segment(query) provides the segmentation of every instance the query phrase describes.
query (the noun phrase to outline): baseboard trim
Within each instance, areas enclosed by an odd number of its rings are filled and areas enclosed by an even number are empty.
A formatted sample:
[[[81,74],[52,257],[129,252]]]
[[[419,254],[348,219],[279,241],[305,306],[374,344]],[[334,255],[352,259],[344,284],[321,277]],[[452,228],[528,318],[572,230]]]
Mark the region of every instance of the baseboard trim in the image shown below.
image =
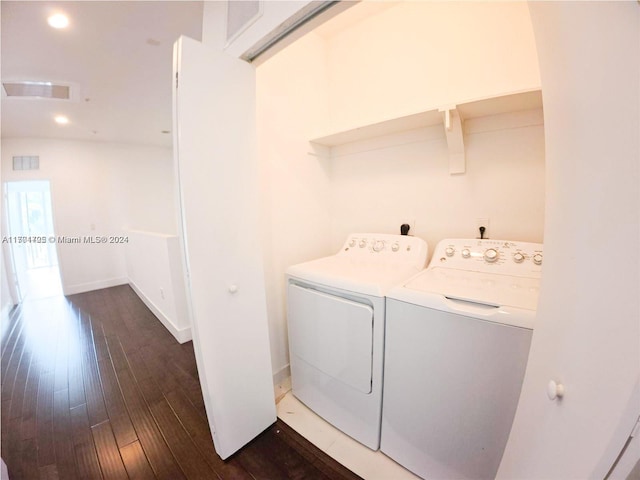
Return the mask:
[[[116,286],[128,284],[128,279],[124,277],[116,278],[103,280],[99,281],[73,285],[63,285],[63,289],[64,295],[72,295]]]
[[[185,327],[181,329],[175,326],[173,322],[143,293],[141,289],[137,287],[133,281],[129,280],[128,282],[131,287],[138,296],[152,312],[169,332],[171,333],[178,342],[182,344],[192,340],[192,335],[190,327]]]
[[[276,402],[276,404],[283,398],[285,394],[291,390],[291,378],[290,367],[288,364],[273,374],[274,395]]]

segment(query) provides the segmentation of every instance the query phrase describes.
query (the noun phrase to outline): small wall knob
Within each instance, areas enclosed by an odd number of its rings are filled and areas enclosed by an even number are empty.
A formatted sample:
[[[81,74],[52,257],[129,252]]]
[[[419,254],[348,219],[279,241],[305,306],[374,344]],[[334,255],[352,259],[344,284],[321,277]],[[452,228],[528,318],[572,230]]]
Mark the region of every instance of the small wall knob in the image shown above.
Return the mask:
[[[557,383],[553,380],[550,380],[547,386],[547,395],[550,400],[554,400],[558,398],[563,398],[565,391],[563,384]]]
[[[228,290],[231,294],[235,294],[238,290],[238,286],[234,284],[230,285],[229,284]]]

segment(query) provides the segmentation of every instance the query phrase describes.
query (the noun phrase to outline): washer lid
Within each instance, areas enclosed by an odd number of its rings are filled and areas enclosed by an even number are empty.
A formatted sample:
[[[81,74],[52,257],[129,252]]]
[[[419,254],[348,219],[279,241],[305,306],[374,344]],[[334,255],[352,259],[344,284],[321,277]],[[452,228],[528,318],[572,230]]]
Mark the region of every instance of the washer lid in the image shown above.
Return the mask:
[[[538,298],[539,280],[535,279],[494,274],[490,274],[445,268],[432,267],[418,274],[401,286],[394,288],[387,294],[388,298],[438,310],[524,328],[533,329]]]
[[[432,267],[417,275],[404,284],[404,288],[421,292],[427,292],[436,293],[448,298],[456,300],[461,300],[498,307],[512,307],[536,311],[538,301],[540,280],[536,278],[518,277],[507,275],[491,274],[447,268]]]
[[[367,295],[379,297],[385,296],[390,289],[400,284],[405,280],[420,271],[422,267],[414,265],[400,264],[392,260],[371,262],[360,258],[345,258],[345,256],[335,255],[292,266],[287,269],[286,273],[291,277],[332,288],[336,288]]]

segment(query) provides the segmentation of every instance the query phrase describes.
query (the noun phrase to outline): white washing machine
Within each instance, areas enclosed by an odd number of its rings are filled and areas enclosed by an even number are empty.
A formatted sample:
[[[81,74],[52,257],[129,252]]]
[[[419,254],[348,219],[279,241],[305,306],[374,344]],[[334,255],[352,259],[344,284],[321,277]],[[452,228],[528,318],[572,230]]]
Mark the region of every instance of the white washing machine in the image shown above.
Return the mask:
[[[424,479],[494,479],[510,432],[519,397],[526,366],[536,311],[543,253],[541,244],[491,240],[448,239],[439,242],[427,269],[388,293],[385,347],[385,377],[381,440],[381,451]]]
[[[298,399],[323,418],[345,433],[373,450],[379,449],[383,370],[385,307],[385,295],[388,290],[423,269],[427,259],[427,244],[421,239],[409,236],[382,234],[351,234],[338,254],[290,267],[287,271],[288,292],[287,301],[292,392]]]

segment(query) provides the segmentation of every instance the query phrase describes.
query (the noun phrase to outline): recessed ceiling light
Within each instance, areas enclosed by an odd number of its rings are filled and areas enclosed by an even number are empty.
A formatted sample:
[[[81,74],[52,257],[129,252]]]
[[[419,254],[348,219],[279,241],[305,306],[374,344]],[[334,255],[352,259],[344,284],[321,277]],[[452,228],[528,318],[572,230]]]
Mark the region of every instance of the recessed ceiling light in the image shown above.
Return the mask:
[[[63,115],[56,115],[58,116],[54,117],[55,122],[59,124],[64,125],[69,123],[69,118]]]
[[[59,29],[66,28],[69,24],[69,20],[67,16],[61,13],[50,15],[47,20],[49,25],[54,28]]]

